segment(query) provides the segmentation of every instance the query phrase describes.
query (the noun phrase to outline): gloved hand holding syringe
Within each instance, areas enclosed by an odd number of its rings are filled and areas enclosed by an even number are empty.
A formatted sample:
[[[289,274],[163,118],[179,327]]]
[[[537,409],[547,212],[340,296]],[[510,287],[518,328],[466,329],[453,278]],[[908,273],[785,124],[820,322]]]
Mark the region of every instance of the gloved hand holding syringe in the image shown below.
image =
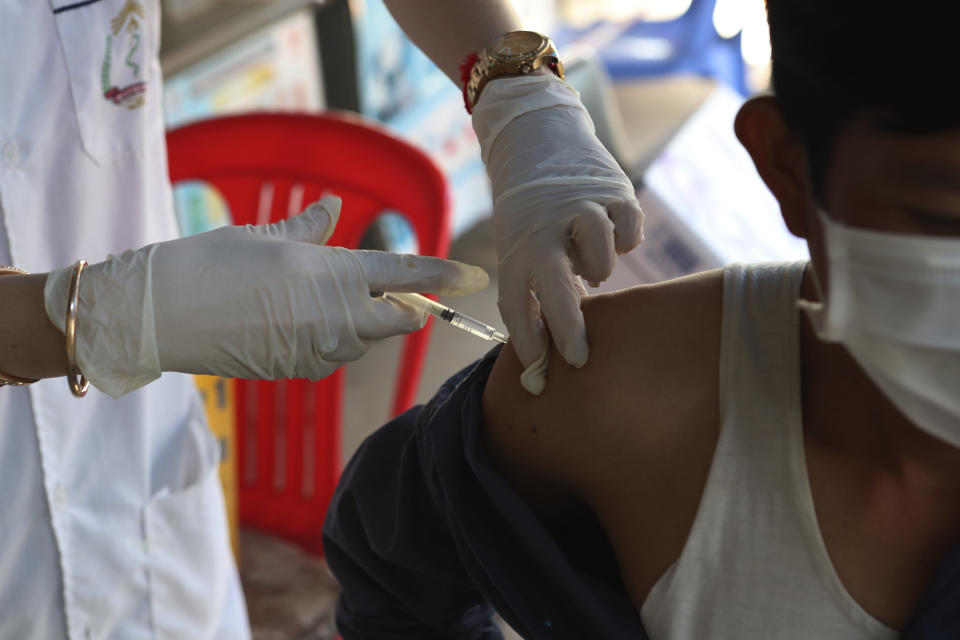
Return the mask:
[[[483,289],[490,279],[481,268],[438,258],[326,246],[340,216],[341,200],[331,194],[308,206],[303,213],[269,225],[230,226],[121,253],[84,269],[77,302],[77,358],[80,369],[96,388],[118,398],[171,371],[251,379],[305,378],[317,381],[364,354],[373,342],[422,329],[427,314],[408,306],[371,300],[370,290],[395,289],[445,295],[463,295]],[[44,302],[49,319],[64,331],[74,267],[50,272],[44,286]]]
[[[507,339],[505,335],[494,328],[426,297],[415,293],[385,292],[371,292],[371,296],[380,297],[386,300],[411,307],[434,316],[451,325],[459,328],[485,340],[506,343]]]

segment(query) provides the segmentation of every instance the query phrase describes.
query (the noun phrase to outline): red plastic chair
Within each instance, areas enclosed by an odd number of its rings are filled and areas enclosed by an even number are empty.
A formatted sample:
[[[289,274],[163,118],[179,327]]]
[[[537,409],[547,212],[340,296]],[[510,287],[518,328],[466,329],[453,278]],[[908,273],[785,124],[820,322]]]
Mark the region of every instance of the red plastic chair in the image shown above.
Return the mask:
[[[171,182],[202,179],[220,191],[228,205],[235,224],[274,222],[296,213],[328,191],[343,197],[342,215],[329,244],[356,249],[369,225],[385,210],[402,213],[412,225],[423,255],[446,256],[449,245],[449,198],[446,178],[427,155],[380,128],[353,116],[258,113],[207,120],[170,131],[167,138]],[[339,476],[343,393],[343,369],[324,380],[236,381],[239,517],[241,524],[265,530],[297,544],[313,554],[322,555],[321,526]],[[412,405],[428,344],[429,327],[406,336],[392,408],[395,415]]]

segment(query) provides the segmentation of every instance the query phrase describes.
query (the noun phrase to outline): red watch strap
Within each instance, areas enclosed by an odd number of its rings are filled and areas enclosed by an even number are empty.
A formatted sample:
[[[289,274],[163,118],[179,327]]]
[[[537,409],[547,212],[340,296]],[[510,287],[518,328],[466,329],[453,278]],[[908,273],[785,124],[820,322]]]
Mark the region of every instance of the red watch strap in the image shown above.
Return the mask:
[[[468,114],[472,114],[472,109],[467,94],[467,89],[470,79],[472,70],[479,58],[478,52],[472,52],[464,59],[460,66],[462,90],[464,105]]]

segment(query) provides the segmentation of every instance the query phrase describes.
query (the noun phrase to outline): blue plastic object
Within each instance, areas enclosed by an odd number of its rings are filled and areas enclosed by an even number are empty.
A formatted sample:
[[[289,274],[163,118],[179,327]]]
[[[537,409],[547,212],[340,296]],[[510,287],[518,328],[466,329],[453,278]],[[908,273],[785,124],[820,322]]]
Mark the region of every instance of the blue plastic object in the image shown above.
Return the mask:
[[[717,33],[713,23],[713,15],[717,0],[693,0],[687,12],[675,20],[659,22],[638,21],[628,27],[612,42],[598,51],[614,82],[677,74],[694,74],[711,78],[734,89],[744,96],[748,95],[745,66],[742,56],[740,34],[728,39],[723,38]],[[589,33],[605,26],[600,23],[585,30],[561,30],[556,39],[562,48],[563,44],[579,40]]]

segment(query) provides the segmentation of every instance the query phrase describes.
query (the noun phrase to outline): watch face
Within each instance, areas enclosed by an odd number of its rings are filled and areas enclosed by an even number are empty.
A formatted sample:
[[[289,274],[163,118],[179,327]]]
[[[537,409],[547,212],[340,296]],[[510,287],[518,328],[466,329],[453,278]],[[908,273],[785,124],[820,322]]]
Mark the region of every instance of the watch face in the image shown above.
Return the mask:
[[[541,34],[527,31],[514,31],[506,34],[496,41],[491,48],[496,57],[506,59],[516,59],[529,57],[539,52],[546,44],[546,40]]]

